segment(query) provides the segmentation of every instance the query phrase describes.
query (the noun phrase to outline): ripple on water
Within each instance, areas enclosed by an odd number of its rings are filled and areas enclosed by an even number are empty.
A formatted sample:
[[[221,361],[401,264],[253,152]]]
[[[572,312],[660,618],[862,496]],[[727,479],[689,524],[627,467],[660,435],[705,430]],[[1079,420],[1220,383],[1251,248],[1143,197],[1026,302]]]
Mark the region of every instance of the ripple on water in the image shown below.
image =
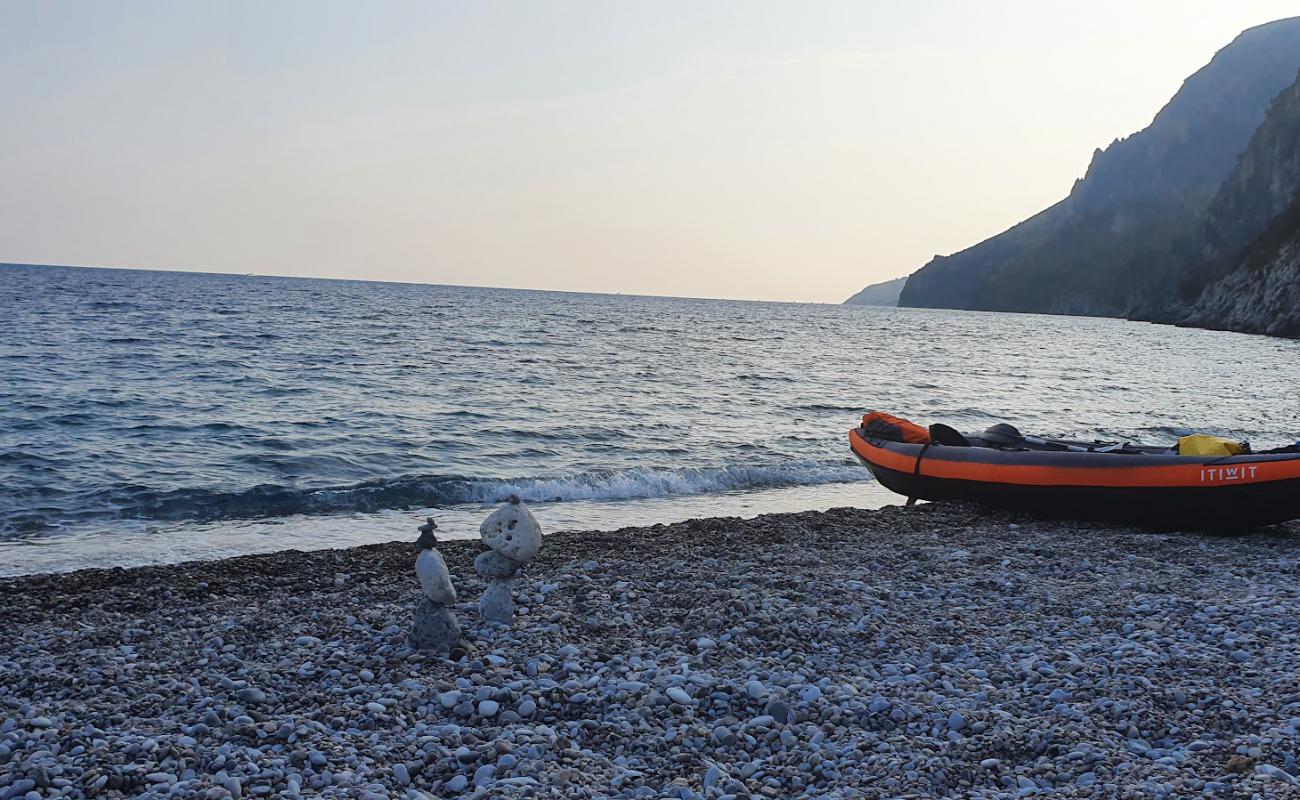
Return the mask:
[[[1199,429],[1273,445],[1295,441],[1300,425],[1293,387],[1300,384],[1300,343],[1103,319],[571,294],[432,286],[107,270],[0,267],[5,272],[0,311],[15,334],[0,346],[0,526],[10,537],[95,521],[107,532],[131,519],[202,520],[237,515],[364,513],[493,497],[512,487],[541,500],[622,502],[645,497],[729,496],[822,480],[862,480],[866,475],[848,456],[843,435],[864,410],[878,408],[976,431],[1001,420],[1041,433],[1159,442]]]

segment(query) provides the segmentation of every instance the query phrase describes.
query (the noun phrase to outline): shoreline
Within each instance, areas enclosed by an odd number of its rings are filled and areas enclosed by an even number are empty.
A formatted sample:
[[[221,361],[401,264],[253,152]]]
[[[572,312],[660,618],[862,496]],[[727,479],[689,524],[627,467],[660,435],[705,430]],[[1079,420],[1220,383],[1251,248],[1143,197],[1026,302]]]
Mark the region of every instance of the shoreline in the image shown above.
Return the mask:
[[[515,592],[526,611],[511,631],[481,626],[473,609],[483,585],[470,567],[478,542],[454,539],[440,544],[462,598],[456,610],[472,652],[456,662],[410,651],[403,641],[418,594],[411,543],[0,578],[8,651],[0,655],[0,796],[315,796],[846,797],[960,795],[1171,796],[1300,790],[1300,626],[1300,525],[1294,523],[1239,537],[1160,533],[930,504],[697,520],[613,531],[553,533]]]
[[[88,568],[156,566],[294,550],[344,549],[356,546],[414,540],[412,531],[428,515],[438,520],[440,540],[477,539],[480,523],[496,506],[486,503],[334,515],[274,517],[256,520],[178,521],[162,525],[143,521],[95,530],[80,526],[48,537],[0,540],[0,579],[51,573],[65,573]],[[753,517],[765,513],[816,511],[845,506],[874,507],[903,502],[901,498],[868,478],[867,470],[859,468],[864,479],[852,482],[785,486],[718,494],[677,495],[619,500],[575,500],[529,504],[547,531],[608,531],[625,527],[628,520],[637,520],[640,526],[711,517]]]

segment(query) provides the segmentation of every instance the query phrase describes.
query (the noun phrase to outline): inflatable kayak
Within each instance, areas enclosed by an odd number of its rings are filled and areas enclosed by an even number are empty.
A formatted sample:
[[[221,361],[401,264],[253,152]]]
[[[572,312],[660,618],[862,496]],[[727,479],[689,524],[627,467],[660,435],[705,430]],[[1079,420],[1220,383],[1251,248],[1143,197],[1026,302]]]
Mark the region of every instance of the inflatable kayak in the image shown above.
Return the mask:
[[[908,498],[932,501],[968,501],[1059,516],[1108,519],[1169,528],[1245,528],[1300,518],[1300,447],[1294,446],[1253,454],[1244,446],[1196,455],[1183,454],[1198,448],[1145,447],[1124,443],[1084,442],[1023,436],[1011,425],[998,425],[979,435],[969,437],[940,424],[926,429],[887,414],[872,411],[849,435],[851,450],[883,486]],[[1186,439],[1216,439],[1203,436]]]

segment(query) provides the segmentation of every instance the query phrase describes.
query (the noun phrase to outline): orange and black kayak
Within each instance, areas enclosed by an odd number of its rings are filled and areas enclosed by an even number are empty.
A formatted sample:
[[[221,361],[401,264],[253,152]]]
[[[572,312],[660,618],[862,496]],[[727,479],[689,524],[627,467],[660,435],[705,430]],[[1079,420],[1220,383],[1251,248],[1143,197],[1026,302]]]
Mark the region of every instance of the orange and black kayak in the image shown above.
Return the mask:
[[[901,495],[929,501],[968,501],[1065,517],[1102,518],[1170,528],[1245,528],[1300,518],[1300,448],[1294,446],[1266,452],[1231,455],[1181,455],[1171,448],[1022,437],[1013,427],[1002,424],[970,438],[942,425],[926,429],[891,415],[872,412],[864,417],[864,424],[849,431],[850,448],[883,486]]]

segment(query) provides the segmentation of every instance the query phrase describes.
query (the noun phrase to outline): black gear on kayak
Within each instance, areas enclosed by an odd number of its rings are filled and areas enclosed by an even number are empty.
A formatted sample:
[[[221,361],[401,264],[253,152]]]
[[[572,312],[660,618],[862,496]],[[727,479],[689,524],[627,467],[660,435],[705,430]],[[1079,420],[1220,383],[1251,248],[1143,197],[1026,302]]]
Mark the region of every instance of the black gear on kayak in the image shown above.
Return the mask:
[[[1005,446],[1023,444],[1024,437],[1015,426],[1005,423],[998,423],[985,430],[981,436],[983,440],[992,444]]]
[[[929,426],[930,439],[934,443],[947,446],[961,446],[966,447],[971,446],[970,441],[957,430],[945,424],[940,423],[936,423]]]

